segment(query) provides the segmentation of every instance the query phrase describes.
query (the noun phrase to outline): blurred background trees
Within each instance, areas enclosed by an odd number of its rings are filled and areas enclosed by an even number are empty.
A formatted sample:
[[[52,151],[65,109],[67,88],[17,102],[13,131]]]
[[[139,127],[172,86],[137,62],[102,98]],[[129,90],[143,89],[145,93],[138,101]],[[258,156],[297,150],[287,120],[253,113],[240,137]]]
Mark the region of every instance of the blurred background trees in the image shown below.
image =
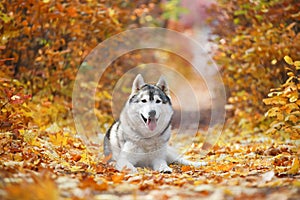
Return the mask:
[[[292,0],[260,1],[237,0],[233,1],[227,0],[219,0],[216,5],[211,8],[211,13],[214,14],[210,22],[213,32],[217,36],[214,41],[218,44],[214,57],[221,67],[221,71],[223,78],[228,90],[228,103],[227,107],[228,115],[228,121],[227,126],[238,134],[243,133],[253,133],[271,128],[272,133],[278,132],[283,136],[285,133],[292,134],[294,138],[299,138],[299,128],[297,125],[300,121],[299,108],[300,104],[299,97],[299,92],[300,88],[299,81],[299,63],[290,60],[300,60],[300,8],[300,1]],[[269,93],[269,98],[263,102]],[[275,123],[273,118],[276,118]]]
[[[190,34],[191,30],[196,26],[203,25],[208,18],[209,26],[212,33],[211,38],[215,48],[213,52],[214,60],[218,63],[228,93],[227,114],[227,127],[238,134],[243,133],[248,134],[263,131],[290,136],[295,139],[299,139],[300,105],[299,95],[300,25],[300,3],[296,0],[254,1],[244,0],[217,0],[213,3],[204,0],[190,1],[130,0],[68,1],[7,0],[0,3],[0,28],[1,32],[0,43],[0,131],[10,130],[16,132],[21,128],[32,127],[46,128],[51,122],[71,123],[71,104],[72,88],[77,70],[87,54],[98,44],[113,35],[125,30],[145,26],[154,26],[170,28]],[[106,92],[113,87],[120,76],[127,70],[147,60],[149,62],[157,60],[157,56],[150,56],[137,51],[130,53],[115,61],[105,74],[98,87],[98,101],[95,106],[99,109],[98,117],[105,123],[111,123],[110,94]],[[182,65],[187,65],[181,60],[171,56],[164,63],[176,61]],[[191,74],[188,68],[184,68],[183,73]]]
[[[72,89],[77,70],[87,54],[103,40],[126,29],[135,28],[145,25],[162,25],[164,20],[158,17],[162,11],[158,0],[132,1],[63,1],[32,0],[26,1],[19,0],[15,1],[6,0],[0,3],[0,28],[1,32],[0,43],[0,89],[1,93],[0,106],[1,117],[0,130],[17,130],[13,124],[21,123],[24,128],[29,125],[43,127],[53,122],[62,122],[70,117]],[[113,74],[127,69],[119,67]],[[116,61],[114,69],[123,64]],[[31,110],[31,114],[23,115]],[[16,107],[17,104],[23,107]]]

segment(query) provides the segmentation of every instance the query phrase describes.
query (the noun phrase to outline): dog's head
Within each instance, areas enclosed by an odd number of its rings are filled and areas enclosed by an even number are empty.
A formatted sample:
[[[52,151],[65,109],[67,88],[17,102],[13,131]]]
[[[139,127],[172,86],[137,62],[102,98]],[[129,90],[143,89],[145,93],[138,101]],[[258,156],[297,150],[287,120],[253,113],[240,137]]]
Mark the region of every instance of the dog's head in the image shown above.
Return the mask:
[[[135,79],[132,86],[132,90],[131,94],[127,103],[127,111],[128,116],[135,125],[134,129],[138,129],[138,132],[142,134],[146,137],[161,133],[169,126],[173,113],[170,96],[169,95],[169,89],[166,80],[161,76],[159,80],[156,85],[148,84],[145,83],[143,77],[139,74]]]

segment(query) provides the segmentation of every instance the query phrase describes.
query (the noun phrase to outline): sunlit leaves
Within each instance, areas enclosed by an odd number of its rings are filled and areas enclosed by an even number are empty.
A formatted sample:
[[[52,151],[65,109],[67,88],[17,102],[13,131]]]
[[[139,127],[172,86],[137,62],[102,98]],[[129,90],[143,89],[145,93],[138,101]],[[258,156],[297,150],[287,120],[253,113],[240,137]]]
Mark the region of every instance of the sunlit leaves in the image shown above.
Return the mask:
[[[295,61],[294,64],[297,70],[300,70],[300,61]]]
[[[49,140],[53,145],[60,146],[65,146],[67,144],[68,138],[67,136],[60,132],[59,132],[55,134],[50,134],[49,136]]]
[[[291,65],[295,64],[294,63],[291,57],[288,56],[284,56],[284,59],[287,64]]]
[[[220,193],[218,197],[222,198],[228,195],[235,197],[241,195],[240,192],[235,192],[237,188],[247,190],[255,188],[255,194],[266,195],[273,194],[268,190],[275,186],[279,188],[290,187],[298,187],[297,177],[299,172],[299,159],[297,155],[298,150],[296,146],[291,144],[277,144],[278,141],[267,138],[262,134],[240,136],[228,131],[221,136],[220,140],[202,160],[209,164],[198,168],[190,166],[171,165],[174,173],[170,174],[161,173],[145,168],[139,168],[138,174],[128,174],[124,171],[119,173],[113,167],[97,156],[101,151],[100,144],[89,148],[73,134],[57,129],[55,125],[45,131],[20,131],[18,138],[14,139],[11,133],[0,133],[0,145],[4,148],[0,150],[1,155],[0,168],[6,171],[2,176],[5,187],[1,188],[4,192],[4,199],[30,199],[47,197],[47,199],[69,198],[67,199],[94,198],[141,198],[146,194],[151,198],[163,195],[176,198],[181,197],[185,198],[187,194],[196,199],[201,195],[206,198],[217,195],[214,191],[222,188],[226,193]],[[189,146],[187,142],[185,155],[200,161],[198,145]],[[189,136],[176,136],[176,142],[186,142]],[[196,139],[200,142],[204,140],[203,135],[199,134]]]
[[[12,131],[18,133],[18,129],[26,128],[32,120],[32,114],[31,110],[28,106],[28,104],[31,99],[31,95],[27,94],[23,87],[23,84],[18,81],[14,79],[10,80],[9,79],[1,78],[0,81],[0,131]]]
[[[267,134],[279,133],[283,138],[287,134],[290,139],[299,139],[300,96],[299,74],[300,62],[296,55],[299,51],[298,24],[292,21],[299,17],[298,4],[295,0],[291,6],[287,0],[277,1],[223,1],[224,15],[214,14],[214,20],[222,22],[217,26],[219,37],[219,48],[215,55],[216,60],[221,64],[222,72],[230,93],[229,103],[232,114],[240,121],[232,126],[238,134],[234,134],[226,130],[223,136],[212,149],[212,144],[205,142],[204,147],[212,150],[202,159],[209,164],[198,168],[188,166],[170,165],[175,171],[171,174],[164,174],[147,169],[139,169],[139,174],[128,174],[116,171],[112,165],[107,164],[108,158],[99,158],[102,146],[97,144],[89,148],[70,130],[64,127],[70,122],[72,87],[78,65],[94,46],[108,37],[121,31],[132,20],[138,22],[133,27],[157,21],[150,13],[157,5],[150,3],[134,7],[131,1],[85,1],[18,1],[5,1],[0,3],[0,18],[3,22],[0,26],[3,33],[1,37],[0,80],[0,168],[1,181],[0,198],[9,199],[116,199],[124,197],[128,199],[153,199],[194,198],[237,199],[263,197],[272,199],[270,187],[280,188],[280,194],[286,192],[288,198],[297,198],[297,191],[293,187],[299,188],[299,149],[294,145],[281,145],[279,140],[266,138],[253,123],[260,122],[264,112],[271,124],[262,124],[269,127]],[[98,109],[92,110],[103,124],[110,123],[112,119],[104,115],[110,112],[111,95],[99,84],[95,104]],[[111,79],[105,78],[104,82],[111,87],[116,79],[129,64],[120,62],[107,72]],[[200,145],[194,143],[185,154],[193,159],[199,160]],[[141,56],[137,53],[123,58],[135,57],[141,61]],[[173,14],[178,15],[179,8]],[[287,6],[280,6],[283,1]],[[6,11],[2,8],[4,3]]]
[[[38,176],[32,173],[31,176],[30,180],[24,178],[20,179],[23,181],[19,184],[21,185],[14,183],[15,184],[10,184],[5,186],[5,190],[7,193],[8,198],[5,199],[18,200],[31,200],[35,199],[44,200],[54,200],[59,199],[59,195],[57,186],[53,179],[49,178],[49,174],[44,174],[40,176]]]
[[[227,106],[228,110],[229,121],[231,122],[230,127],[238,133],[245,130],[244,122],[251,124],[250,129],[254,127],[259,128],[264,132],[264,127],[269,126],[264,120],[263,114],[269,109],[266,105],[275,105],[279,107],[269,111],[268,114],[275,118],[282,120],[294,120],[293,116],[286,118],[285,114],[281,113],[281,106],[290,103],[296,103],[299,95],[297,87],[297,84],[290,84],[279,90],[274,89],[269,92],[270,88],[275,88],[280,87],[280,83],[285,82],[287,84],[294,81],[297,72],[293,72],[294,75],[288,74],[288,79],[286,79],[286,65],[293,65],[299,70],[299,61],[294,61],[298,59],[299,43],[299,26],[295,17],[299,12],[299,2],[289,0],[267,1],[257,1],[239,0],[234,2],[225,0],[227,1],[218,1],[218,5],[212,8],[212,24],[213,32],[218,36],[215,41],[218,45],[218,49],[213,58],[222,66],[221,72],[229,93],[229,100],[230,106]],[[268,95],[269,98],[263,99]]]
[[[76,1],[57,1],[53,2],[45,0],[36,2],[30,1],[22,1],[18,0],[13,2],[5,1],[0,3],[0,26],[3,31],[0,38],[0,77],[4,77],[9,79],[13,78],[18,79],[26,92],[22,95],[18,93],[14,93],[9,104],[21,104],[32,95],[33,97],[28,105],[37,115],[32,115],[34,124],[43,127],[57,120],[70,118],[72,89],[77,70],[83,60],[94,47],[107,38],[124,30],[126,26],[133,25],[138,26],[140,18],[152,15],[152,11],[160,7],[150,1],[144,4],[138,5],[134,2],[125,1],[90,1],[86,2]],[[101,117],[108,112],[109,106],[105,103]],[[9,126],[9,122],[4,122],[0,127]],[[104,80],[110,85],[112,80]],[[136,20],[132,20],[132,16],[135,16]],[[139,15],[135,15],[138,11]]]
[[[293,175],[297,174],[299,171],[299,160],[298,156],[295,156],[292,163],[291,167],[288,171],[287,173]]]
[[[272,119],[273,121],[270,126],[268,133],[272,133],[285,132],[289,134],[292,139],[300,139],[299,127],[296,126],[300,123],[300,99],[299,97],[300,89],[299,85],[300,81],[300,77],[297,72],[297,67],[293,64],[299,61],[293,61],[289,56],[285,56],[284,59],[286,63],[290,65],[288,69],[287,76],[288,77],[285,83],[278,88],[270,90],[272,91],[267,95],[270,97],[263,100],[265,104],[272,107],[266,112],[265,116]]]

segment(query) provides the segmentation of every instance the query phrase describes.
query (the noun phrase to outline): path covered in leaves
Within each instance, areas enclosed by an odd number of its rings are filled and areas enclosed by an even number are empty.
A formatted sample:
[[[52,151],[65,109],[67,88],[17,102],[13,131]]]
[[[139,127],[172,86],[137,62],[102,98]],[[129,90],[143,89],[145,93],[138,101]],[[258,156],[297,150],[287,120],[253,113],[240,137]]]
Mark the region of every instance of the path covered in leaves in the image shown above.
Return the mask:
[[[214,147],[202,160],[207,162],[207,166],[196,168],[186,166],[172,165],[173,174],[163,174],[147,169],[142,169],[136,174],[129,174],[125,172],[119,172],[105,163],[105,159],[98,160],[97,156],[101,153],[101,146],[95,145],[88,148],[70,131],[66,129],[62,131],[47,129],[43,131],[37,130],[21,131],[19,135],[8,132],[0,134],[0,199],[124,199],[300,199],[300,190],[299,155],[300,151],[295,144],[287,142],[283,143],[258,133],[251,136],[235,136],[230,133],[223,133]],[[199,160],[199,154],[203,139],[200,132],[193,142],[180,150],[187,150],[185,156],[192,160]],[[190,141],[189,135],[178,136],[175,142]]]

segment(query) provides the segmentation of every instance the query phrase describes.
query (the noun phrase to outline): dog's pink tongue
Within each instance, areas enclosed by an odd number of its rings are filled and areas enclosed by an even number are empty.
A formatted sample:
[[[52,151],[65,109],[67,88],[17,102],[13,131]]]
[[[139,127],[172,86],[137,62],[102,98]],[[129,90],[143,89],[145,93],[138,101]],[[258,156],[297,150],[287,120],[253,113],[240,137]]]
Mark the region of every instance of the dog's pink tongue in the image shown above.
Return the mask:
[[[151,118],[149,118],[147,124],[149,129],[152,131],[156,128],[157,124],[156,125],[156,120]]]

